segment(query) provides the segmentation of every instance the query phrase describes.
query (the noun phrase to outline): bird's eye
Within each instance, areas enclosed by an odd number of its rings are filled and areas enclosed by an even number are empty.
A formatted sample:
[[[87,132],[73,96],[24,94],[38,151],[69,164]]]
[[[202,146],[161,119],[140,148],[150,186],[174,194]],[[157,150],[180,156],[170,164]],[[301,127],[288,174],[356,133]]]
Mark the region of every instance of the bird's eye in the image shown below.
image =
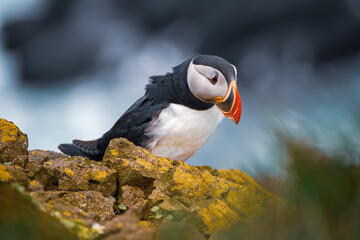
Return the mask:
[[[210,78],[210,81],[215,85],[217,83],[218,79],[217,75],[213,76],[215,77]]]

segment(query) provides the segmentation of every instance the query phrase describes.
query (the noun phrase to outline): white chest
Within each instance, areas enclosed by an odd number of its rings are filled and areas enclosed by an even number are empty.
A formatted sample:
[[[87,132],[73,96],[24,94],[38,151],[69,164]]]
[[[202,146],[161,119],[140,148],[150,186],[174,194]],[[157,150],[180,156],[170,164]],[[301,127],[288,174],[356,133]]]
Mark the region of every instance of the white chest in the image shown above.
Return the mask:
[[[151,151],[153,154],[169,158],[173,160],[180,160],[184,161],[191,157],[210,137],[223,117],[215,106],[207,110],[199,111],[191,109],[182,105],[174,104],[170,104],[170,106],[162,111],[157,119],[152,122],[151,123],[146,134],[151,137],[154,141],[147,146],[147,149]]]

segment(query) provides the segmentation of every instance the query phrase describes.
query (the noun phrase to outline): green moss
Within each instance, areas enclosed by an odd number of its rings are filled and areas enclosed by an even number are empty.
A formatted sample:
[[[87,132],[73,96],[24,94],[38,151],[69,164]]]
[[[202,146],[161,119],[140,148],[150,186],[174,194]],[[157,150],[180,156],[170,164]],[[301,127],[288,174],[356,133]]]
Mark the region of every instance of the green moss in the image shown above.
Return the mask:
[[[128,209],[127,208],[124,204],[120,204],[118,207],[119,209],[124,211]]]

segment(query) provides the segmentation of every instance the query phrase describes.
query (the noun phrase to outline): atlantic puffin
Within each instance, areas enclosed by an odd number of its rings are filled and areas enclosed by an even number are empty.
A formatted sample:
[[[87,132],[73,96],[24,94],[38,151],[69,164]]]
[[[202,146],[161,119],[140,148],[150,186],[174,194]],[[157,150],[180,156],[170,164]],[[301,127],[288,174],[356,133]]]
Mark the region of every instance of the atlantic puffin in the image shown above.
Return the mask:
[[[111,129],[98,139],[89,141],[73,140],[71,144],[61,144],[57,147],[64,153],[73,156],[77,155],[87,157],[94,160],[101,161],[107,147],[112,139],[122,137],[127,139],[137,145],[145,148],[155,155],[177,160],[185,161],[193,155],[210,137],[223,117],[222,114],[238,124],[241,114],[241,101],[237,86],[237,68],[221,57],[208,55],[198,55],[173,68],[173,72],[160,76],[152,76],[145,88],[145,94],[132,105],[118,120]]]

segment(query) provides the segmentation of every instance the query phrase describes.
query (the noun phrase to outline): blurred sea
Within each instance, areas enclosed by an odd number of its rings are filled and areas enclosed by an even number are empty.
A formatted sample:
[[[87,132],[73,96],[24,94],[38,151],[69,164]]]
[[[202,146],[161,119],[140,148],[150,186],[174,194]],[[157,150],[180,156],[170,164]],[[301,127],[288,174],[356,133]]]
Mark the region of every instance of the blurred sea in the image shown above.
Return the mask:
[[[280,160],[283,156],[283,149],[278,140],[279,135],[289,135],[314,144],[325,152],[332,153],[352,148],[352,152],[360,153],[360,55],[331,62],[326,64],[318,65],[312,60],[313,48],[305,39],[298,36],[290,36],[282,46],[281,54],[275,55],[266,46],[266,39],[259,44],[266,47],[259,48],[250,46],[233,64],[238,67],[238,85],[243,104],[243,112],[239,125],[235,126],[231,120],[224,119],[213,136],[188,162],[192,165],[209,165],[214,168],[238,168],[252,175],[262,172],[273,173],[281,173],[282,166]],[[192,46],[180,45],[164,35],[148,34],[125,17],[120,25],[110,22],[104,27],[95,27],[98,35],[102,36],[100,50],[96,53],[100,63],[96,70],[90,74],[74,77],[71,84],[66,83],[50,86],[23,84],[20,79],[21,64],[16,53],[7,51],[0,41],[0,117],[14,122],[29,138],[29,149],[57,150],[57,145],[76,139],[88,140],[97,138],[107,131],[130,105],[143,95],[149,76],[166,74],[173,67],[198,53]],[[27,15],[41,14],[44,0],[2,0],[0,8],[0,30],[5,23]],[[108,68],[101,68],[109,62],[116,62],[115,66]],[[83,27],[78,20],[79,28]],[[304,53],[308,58],[303,60]]]

